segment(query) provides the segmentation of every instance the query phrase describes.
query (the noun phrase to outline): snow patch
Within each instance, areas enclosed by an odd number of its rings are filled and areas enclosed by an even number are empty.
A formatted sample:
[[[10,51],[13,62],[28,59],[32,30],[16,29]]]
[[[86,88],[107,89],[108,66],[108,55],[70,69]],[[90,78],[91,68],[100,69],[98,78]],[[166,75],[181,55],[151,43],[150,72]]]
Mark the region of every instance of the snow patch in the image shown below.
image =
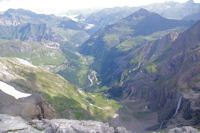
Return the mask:
[[[103,108],[101,107],[99,107],[91,103],[89,103],[90,105],[99,109],[103,110]]]
[[[92,29],[90,28],[94,27],[94,24],[89,24],[84,28],[87,30]]]
[[[77,89],[80,94],[84,96],[88,96],[79,88]]]
[[[31,94],[21,92],[17,90],[13,87],[1,81],[0,82],[0,90],[9,95],[12,96],[17,99],[31,96]]]
[[[23,59],[17,58],[17,59],[20,63],[25,65],[28,66],[36,68],[37,67],[33,65],[29,62]]]
[[[77,17],[76,19],[77,15],[68,15],[67,17],[76,22],[80,21],[79,20]]]
[[[120,117],[119,116],[119,114],[115,113],[113,117],[114,118]]]
[[[91,94],[92,97],[97,97],[95,95]]]

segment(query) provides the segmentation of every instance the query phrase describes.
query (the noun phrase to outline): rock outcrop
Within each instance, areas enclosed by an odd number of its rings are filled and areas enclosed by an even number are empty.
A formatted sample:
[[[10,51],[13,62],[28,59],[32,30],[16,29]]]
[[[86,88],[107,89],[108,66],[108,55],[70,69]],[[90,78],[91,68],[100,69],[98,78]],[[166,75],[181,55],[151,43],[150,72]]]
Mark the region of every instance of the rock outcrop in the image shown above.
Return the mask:
[[[159,40],[148,43],[140,46],[139,48],[132,49],[132,62],[127,65],[128,70],[124,72],[123,79],[123,84],[122,88],[123,94],[124,99],[145,99],[149,103],[148,106],[151,110],[158,112],[158,120],[162,126],[159,127],[170,127],[170,125],[183,126],[195,126],[199,127],[200,123],[200,110],[199,106],[200,88],[200,78],[199,80],[200,66],[199,62],[200,58],[199,49],[200,38],[199,40],[200,32],[200,21],[193,26],[184,32],[178,35],[174,33],[174,36],[167,35]],[[142,52],[136,52],[140,50]]]
[[[44,118],[51,119],[56,117],[56,114],[54,109],[39,95],[38,94],[34,94],[31,96],[24,98],[16,99],[13,97],[8,95],[3,92],[0,91],[0,113],[12,115],[16,116],[20,116],[26,120],[37,119],[35,118],[40,119]]]
[[[4,114],[0,114],[0,133],[4,132],[15,133],[132,133],[123,128],[124,127],[119,127],[115,129],[112,127],[111,127],[106,123],[99,122],[95,121],[85,121],[71,120],[61,119],[45,120],[47,119],[41,120],[33,120],[30,122],[28,122],[19,117],[15,117]]]
[[[20,117],[15,117],[4,114],[0,114],[0,133],[7,133],[7,132],[11,133],[15,132],[13,133],[39,133],[41,132],[35,129],[29,125],[28,126],[28,122],[27,122]]]
[[[185,126],[185,127],[176,128],[170,129],[168,133],[199,133],[199,131],[198,130],[194,128],[189,126]]]
[[[75,133],[79,132],[84,133],[96,133],[94,132],[103,133],[114,133],[115,131],[113,127],[109,127],[109,125],[101,122],[93,121],[85,121],[71,120],[59,119],[56,119],[52,120],[47,120],[43,121],[46,123],[46,128],[45,132],[50,132],[69,133]]]
[[[41,120],[33,120],[29,122],[28,122],[24,120],[20,117],[16,117],[5,114],[0,114],[0,133],[8,133],[6,132],[13,133],[136,133],[133,131],[127,131],[125,128],[121,127],[114,128],[109,126],[107,123],[105,123],[94,121],[81,121],[75,120],[59,119],[55,119],[49,120],[45,119]],[[200,133],[198,130],[192,127],[188,126],[184,127],[180,127],[171,129],[163,131],[163,133]],[[154,132],[152,131],[152,133],[156,133]]]

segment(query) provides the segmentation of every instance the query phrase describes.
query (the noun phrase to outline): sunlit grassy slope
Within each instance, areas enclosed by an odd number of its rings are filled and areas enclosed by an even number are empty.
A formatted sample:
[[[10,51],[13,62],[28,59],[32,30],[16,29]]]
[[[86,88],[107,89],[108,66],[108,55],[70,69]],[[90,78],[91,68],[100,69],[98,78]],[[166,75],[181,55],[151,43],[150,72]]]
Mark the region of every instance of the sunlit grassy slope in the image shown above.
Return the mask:
[[[37,66],[41,66],[47,69],[52,72],[57,73],[61,75],[66,79],[72,83],[75,84],[80,87],[86,89],[84,88],[89,87],[90,82],[87,77],[89,70],[89,66],[92,62],[93,61],[92,57],[86,57],[82,56],[74,50],[69,50],[68,44],[60,44],[60,49],[59,47],[55,48],[52,48],[47,46],[41,42],[28,42],[17,40],[8,40],[0,39],[0,50],[1,48],[0,56],[3,57],[16,57],[25,59]]]
[[[101,120],[105,121],[109,118],[113,116],[116,111],[120,106],[119,104],[114,101],[109,99],[102,94],[98,93],[86,93],[82,90],[73,85],[59,75],[51,73],[39,67],[35,67],[27,66],[21,63],[15,58],[4,58],[0,57],[0,63],[4,65],[0,67],[7,67],[7,73],[11,74],[14,78],[10,82],[23,89],[30,93],[38,93],[42,95],[55,109],[59,117],[79,119],[90,119]],[[0,79],[1,81],[5,79]]]

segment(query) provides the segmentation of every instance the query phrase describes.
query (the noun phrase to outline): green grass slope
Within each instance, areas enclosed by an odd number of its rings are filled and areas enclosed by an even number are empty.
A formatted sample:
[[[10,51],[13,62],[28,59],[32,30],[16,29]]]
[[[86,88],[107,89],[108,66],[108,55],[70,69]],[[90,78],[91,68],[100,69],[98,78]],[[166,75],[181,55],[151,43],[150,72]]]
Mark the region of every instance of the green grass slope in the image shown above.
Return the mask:
[[[61,44],[59,48],[59,46],[50,47],[43,42],[26,42],[18,40],[8,40],[0,39],[0,49],[1,51],[0,56],[3,57],[16,57],[25,59],[37,66],[41,66],[50,71],[59,74],[72,83],[84,89],[89,87],[90,82],[88,78],[88,75],[90,71],[89,66],[93,61],[92,57],[84,57],[74,50],[69,50],[68,46],[64,44]],[[95,84],[91,87],[95,87]]]
[[[47,46],[46,46],[41,42],[25,42],[17,40],[6,40],[0,39],[0,47],[1,51],[0,56],[3,57],[16,57],[25,59],[31,62],[35,65],[46,66],[50,66],[54,67],[59,66],[64,63],[65,59],[65,57],[61,50],[57,48],[51,48]]]
[[[181,31],[192,24],[192,23],[185,21],[173,20],[164,18],[158,14],[150,12],[144,9],[140,9],[140,10],[114,24],[109,25],[102,29],[97,32],[87,40],[84,44],[80,46],[80,52],[85,55],[92,56],[94,57],[94,61],[90,67],[95,70],[99,74],[99,79],[104,85],[109,86],[118,86],[119,84],[123,69],[126,69],[127,60],[124,60],[125,56],[135,49],[139,50],[137,51],[138,55],[132,57],[132,63],[137,62],[141,59],[142,50],[147,50],[140,47],[144,45],[156,40],[174,31],[176,32]],[[147,67],[147,71],[151,73],[155,72],[155,68]]]
[[[34,67],[28,66],[20,62],[15,58],[7,58],[1,57],[0,62],[2,71],[0,72],[2,73],[6,72],[7,76],[10,76],[9,80],[5,78],[0,79],[0,80],[14,84],[24,90],[30,93],[37,93],[41,94],[56,111],[59,117],[78,119],[89,119],[102,120],[106,121],[108,118],[113,117],[115,112],[120,106],[115,101],[107,99],[103,94],[97,93],[92,94],[90,93],[86,93],[80,89],[70,83],[62,77],[56,74],[51,73],[39,67]]]

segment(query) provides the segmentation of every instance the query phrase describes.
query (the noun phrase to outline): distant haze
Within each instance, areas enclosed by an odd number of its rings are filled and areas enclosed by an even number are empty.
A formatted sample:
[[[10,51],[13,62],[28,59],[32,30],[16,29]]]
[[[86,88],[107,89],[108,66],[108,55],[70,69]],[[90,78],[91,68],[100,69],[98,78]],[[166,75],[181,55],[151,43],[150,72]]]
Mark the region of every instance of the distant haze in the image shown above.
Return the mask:
[[[172,1],[174,0],[4,0],[0,0],[0,11],[4,11],[10,8],[15,8],[13,9],[21,8],[30,10],[38,13],[51,14],[58,14],[64,12],[65,12],[68,10],[76,9],[95,8],[101,8],[121,6],[138,6],[145,5],[153,3],[159,3],[168,1]],[[173,1],[179,2],[185,2],[188,0],[176,0]],[[200,0],[194,0],[194,1],[199,3],[200,1]]]

